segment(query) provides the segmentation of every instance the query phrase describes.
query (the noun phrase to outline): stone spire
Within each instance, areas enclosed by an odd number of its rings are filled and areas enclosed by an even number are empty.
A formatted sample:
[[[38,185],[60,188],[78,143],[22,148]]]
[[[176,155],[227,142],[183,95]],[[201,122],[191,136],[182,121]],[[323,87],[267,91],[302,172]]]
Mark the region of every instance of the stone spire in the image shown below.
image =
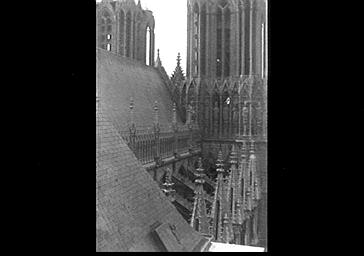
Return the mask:
[[[162,67],[162,63],[160,57],[160,51],[161,50],[157,49],[157,59],[155,63],[155,67],[160,68]]]
[[[222,232],[223,224],[222,222],[223,218],[222,213],[223,215],[223,209],[225,204],[224,191],[224,183],[223,176],[225,172],[223,166],[223,162],[222,151],[220,150],[218,154],[216,166],[217,167],[216,172],[217,170],[217,178],[215,190],[214,195],[214,199],[211,212],[211,217],[213,221],[210,235],[212,235],[216,241],[222,241]]]
[[[236,206],[238,200],[239,190],[239,175],[237,167],[237,151],[236,146],[237,145],[233,144],[230,156],[230,165],[231,163],[230,172],[230,187],[228,188],[232,189],[233,193],[230,192],[229,195],[231,201],[230,203],[232,207],[231,212],[233,224],[237,222],[237,216],[238,214]]]
[[[195,194],[194,205],[192,213],[191,222],[191,227],[200,232],[203,234],[208,234],[209,232],[209,224],[207,215],[206,211],[205,194],[203,187],[205,174],[204,175],[204,170],[202,166],[202,162],[201,158],[199,158],[197,171],[196,175],[197,177],[195,180],[196,187],[195,190]]]
[[[242,191],[243,192],[239,194],[244,196],[239,196],[239,204],[240,204],[238,216],[238,221],[242,223],[244,219],[244,210],[246,190],[248,182],[247,181],[247,174],[246,176],[247,170],[246,151],[246,143],[245,141],[242,142],[241,155],[241,156],[239,168],[238,187],[238,191]]]
[[[253,176],[252,177],[252,200],[256,201],[260,199],[259,188],[258,176],[257,172],[256,163],[257,161],[255,153],[254,141],[251,141],[250,155],[249,162],[249,167]]]
[[[140,9],[141,7],[141,2],[142,1],[138,0],[138,3],[137,5]]]
[[[247,202],[247,210],[249,211],[253,210],[253,199],[254,195],[253,184],[255,179],[256,173],[256,157],[254,151],[254,142],[252,139],[250,147],[250,154],[248,164],[248,168],[247,172],[248,176],[247,197],[246,204]]]
[[[250,189],[250,196],[249,198],[250,206],[249,210],[251,211],[252,230],[251,237],[251,244],[255,245],[258,241],[257,222],[257,212],[253,209],[257,207],[257,201],[259,197],[257,194],[258,191],[256,185],[258,185],[258,177],[256,165],[256,160],[254,143],[256,143],[252,140],[251,139],[250,151],[250,155],[248,165],[248,170],[251,176]]]
[[[178,53],[177,60],[177,65],[171,77],[171,80],[173,84],[178,85],[185,79],[184,73],[180,65],[181,60],[180,53]]]

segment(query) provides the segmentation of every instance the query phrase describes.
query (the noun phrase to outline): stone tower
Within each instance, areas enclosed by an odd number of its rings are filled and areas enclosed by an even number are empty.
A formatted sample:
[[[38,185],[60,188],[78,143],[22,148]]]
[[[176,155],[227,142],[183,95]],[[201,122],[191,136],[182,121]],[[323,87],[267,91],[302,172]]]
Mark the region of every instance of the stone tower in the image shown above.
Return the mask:
[[[96,14],[97,20],[96,29],[96,43],[97,47],[113,52],[121,56],[134,59],[153,66],[154,64],[154,54],[155,44],[154,33],[155,21],[151,11],[142,9],[140,1],[139,0],[137,5],[133,0],[103,0],[96,5]]]
[[[187,30],[188,34],[186,79],[181,82],[174,83],[179,94],[178,108],[184,110],[191,109],[200,128],[202,136],[202,157],[216,163],[219,151],[227,170],[232,170],[229,185],[223,185],[228,190],[235,191],[233,197],[225,196],[229,203],[221,204],[221,206],[231,204],[233,211],[225,208],[221,212],[227,212],[226,224],[233,226],[234,234],[231,238],[235,242],[265,246],[266,236],[266,196],[267,188],[266,184],[267,136],[267,76],[268,72],[267,53],[267,0],[187,0],[188,18]],[[238,156],[233,166],[229,160],[229,155],[233,152]],[[241,166],[243,155],[252,160],[245,166]],[[253,150],[245,149],[244,145],[251,146]],[[246,177],[252,177],[248,183]],[[223,223],[222,218],[219,223]]]
[[[266,0],[188,0],[188,28],[187,77],[192,78],[217,78],[221,79],[243,75],[266,75],[266,25]]]

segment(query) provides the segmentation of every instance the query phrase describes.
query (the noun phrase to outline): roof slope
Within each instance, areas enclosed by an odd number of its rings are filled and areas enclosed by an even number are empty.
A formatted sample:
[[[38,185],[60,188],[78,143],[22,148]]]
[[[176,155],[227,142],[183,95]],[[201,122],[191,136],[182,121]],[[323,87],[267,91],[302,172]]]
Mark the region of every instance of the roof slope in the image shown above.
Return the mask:
[[[103,104],[104,112],[110,119],[113,123],[118,132],[127,130],[127,124],[130,119],[129,110],[131,96],[134,101],[134,120],[138,128],[153,127],[154,117],[154,110],[155,101],[158,101],[159,115],[159,120],[162,130],[169,129],[171,125],[173,104],[172,99],[160,75],[156,69],[134,60],[124,58],[104,50],[97,48],[96,52],[97,62],[97,88],[100,100]]]
[[[97,251],[167,251],[166,247],[170,251],[191,251],[200,248],[206,239],[191,228],[160,190],[149,174],[145,170],[105,116],[97,111],[97,147],[96,154],[97,158],[96,187],[96,211]],[[173,242],[158,240],[158,234],[153,231],[161,229],[159,237],[164,236],[169,233],[174,235],[166,238]]]

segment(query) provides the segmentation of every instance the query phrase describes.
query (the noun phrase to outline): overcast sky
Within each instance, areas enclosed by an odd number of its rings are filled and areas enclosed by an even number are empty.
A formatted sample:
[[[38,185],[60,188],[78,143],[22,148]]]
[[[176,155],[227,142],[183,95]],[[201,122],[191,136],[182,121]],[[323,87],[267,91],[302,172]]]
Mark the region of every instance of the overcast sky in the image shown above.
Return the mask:
[[[162,63],[168,74],[170,76],[175,68],[176,64],[176,58],[179,51],[181,54],[181,65],[185,74],[186,70],[186,62],[187,40],[187,0],[141,0],[141,5],[143,9],[148,9],[153,12],[155,20],[155,57],[157,57],[157,49],[160,48],[160,56]],[[101,2],[101,0],[97,0],[97,2]],[[139,0],[135,0],[136,4]]]

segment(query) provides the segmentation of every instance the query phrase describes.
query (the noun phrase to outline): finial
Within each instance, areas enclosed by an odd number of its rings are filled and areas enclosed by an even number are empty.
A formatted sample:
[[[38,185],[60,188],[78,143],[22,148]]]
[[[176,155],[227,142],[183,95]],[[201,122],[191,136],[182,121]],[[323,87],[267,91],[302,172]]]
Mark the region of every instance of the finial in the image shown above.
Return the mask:
[[[142,1],[138,0],[138,2],[137,6],[140,7],[141,7],[141,2]]]
[[[157,59],[155,63],[155,67],[162,67],[162,64],[160,58],[160,51],[161,50],[157,49]]]
[[[178,51],[177,60],[177,66],[180,66],[180,60],[181,62],[180,54]]]

